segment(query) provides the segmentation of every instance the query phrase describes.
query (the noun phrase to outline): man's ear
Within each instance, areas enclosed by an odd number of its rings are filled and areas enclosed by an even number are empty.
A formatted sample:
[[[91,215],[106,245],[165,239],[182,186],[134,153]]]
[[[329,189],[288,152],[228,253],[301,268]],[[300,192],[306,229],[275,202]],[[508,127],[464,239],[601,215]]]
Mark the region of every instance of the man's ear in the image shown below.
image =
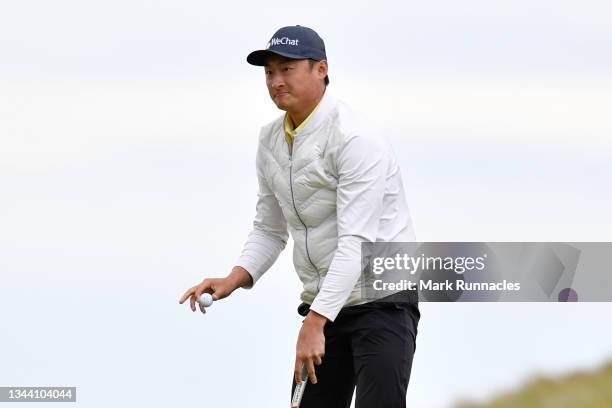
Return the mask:
[[[328,69],[328,65],[326,60],[321,60],[318,65],[318,72],[321,77],[321,78],[325,78],[327,75]]]

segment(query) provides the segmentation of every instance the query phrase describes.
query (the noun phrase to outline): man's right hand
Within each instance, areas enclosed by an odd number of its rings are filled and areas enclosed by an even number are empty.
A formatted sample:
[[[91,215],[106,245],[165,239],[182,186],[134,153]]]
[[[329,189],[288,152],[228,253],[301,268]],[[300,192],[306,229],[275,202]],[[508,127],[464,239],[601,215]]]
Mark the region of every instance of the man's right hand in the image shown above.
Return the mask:
[[[210,293],[214,301],[228,297],[233,291],[240,287],[252,284],[252,279],[249,273],[242,267],[236,266],[228,276],[224,278],[209,278],[205,279],[199,284],[188,289],[183,295],[179,301],[181,305],[189,298],[192,311],[196,312],[196,303],[198,304],[201,312],[206,313],[205,308],[197,302],[200,297],[203,293]]]

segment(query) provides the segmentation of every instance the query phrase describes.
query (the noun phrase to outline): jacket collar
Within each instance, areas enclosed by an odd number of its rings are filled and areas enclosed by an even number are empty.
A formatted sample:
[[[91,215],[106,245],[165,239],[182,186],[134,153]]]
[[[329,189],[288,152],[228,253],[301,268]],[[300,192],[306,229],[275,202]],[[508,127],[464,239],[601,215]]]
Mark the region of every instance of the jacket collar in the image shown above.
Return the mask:
[[[320,123],[324,121],[326,117],[330,114],[337,105],[337,101],[327,88],[326,89],[316,111],[313,116],[306,124],[300,133],[295,137],[299,137],[302,135],[307,134],[317,128]]]

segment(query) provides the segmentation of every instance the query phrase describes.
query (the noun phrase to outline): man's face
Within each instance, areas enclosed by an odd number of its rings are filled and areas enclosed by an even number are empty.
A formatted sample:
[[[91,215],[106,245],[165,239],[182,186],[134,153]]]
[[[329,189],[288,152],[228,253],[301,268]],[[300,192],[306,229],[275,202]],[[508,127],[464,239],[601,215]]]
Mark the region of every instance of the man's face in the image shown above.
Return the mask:
[[[312,68],[309,60],[304,59],[300,60],[290,59],[276,55],[271,55],[266,59],[265,64],[266,83],[271,98],[280,110],[300,110],[303,105],[307,105],[317,98],[321,93],[324,87],[323,80],[327,72],[327,68],[326,61],[316,62]]]

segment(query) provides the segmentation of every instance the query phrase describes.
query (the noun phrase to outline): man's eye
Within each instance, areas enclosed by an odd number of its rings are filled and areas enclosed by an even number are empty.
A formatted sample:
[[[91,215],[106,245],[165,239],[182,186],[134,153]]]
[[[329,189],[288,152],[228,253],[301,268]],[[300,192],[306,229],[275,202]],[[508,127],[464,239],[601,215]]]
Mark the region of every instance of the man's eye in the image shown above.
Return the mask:
[[[293,67],[286,67],[282,69],[285,71],[287,71],[293,69]]]

